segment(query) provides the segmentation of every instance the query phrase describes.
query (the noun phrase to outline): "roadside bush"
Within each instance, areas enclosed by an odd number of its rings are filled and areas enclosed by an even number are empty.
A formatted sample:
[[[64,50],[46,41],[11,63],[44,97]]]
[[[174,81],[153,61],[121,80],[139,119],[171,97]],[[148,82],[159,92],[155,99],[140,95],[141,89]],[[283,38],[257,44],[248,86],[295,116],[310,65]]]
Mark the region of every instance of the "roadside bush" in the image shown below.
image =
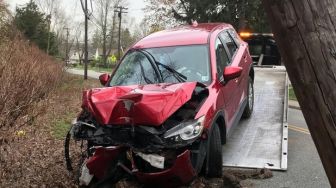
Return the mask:
[[[90,61],[89,65],[92,67],[94,67],[99,64],[99,60],[97,60],[93,59],[95,60]]]
[[[9,127],[16,128],[32,121],[38,114],[43,113],[43,106],[41,103],[55,87],[60,81],[62,74],[62,67],[60,63],[56,63],[53,59],[37,48],[19,37],[17,37],[4,43],[0,44],[0,119],[0,130],[8,129]]]

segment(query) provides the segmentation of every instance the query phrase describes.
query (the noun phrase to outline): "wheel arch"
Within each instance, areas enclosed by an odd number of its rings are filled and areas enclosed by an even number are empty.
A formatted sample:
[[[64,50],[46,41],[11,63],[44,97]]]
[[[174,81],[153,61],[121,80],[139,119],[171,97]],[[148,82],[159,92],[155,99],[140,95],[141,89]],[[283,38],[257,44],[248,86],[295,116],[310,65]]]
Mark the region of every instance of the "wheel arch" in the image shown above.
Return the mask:
[[[226,143],[226,126],[225,122],[224,115],[223,111],[219,111],[214,117],[211,123],[211,126],[208,133],[207,146],[206,150],[207,150],[206,156],[206,160],[204,166],[205,164],[205,173],[207,174],[209,171],[209,153],[208,155],[210,145],[210,141],[213,129],[214,129],[214,126],[217,126],[218,123],[218,127],[220,131],[221,143],[222,145]]]
[[[215,116],[214,120],[212,122],[211,127],[209,131],[209,136],[210,138],[213,129],[213,125],[214,127],[217,123],[220,131],[221,141],[222,145],[226,143],[227,132],[226,125],[224,117],[224,113],[221,111],[219,111]]]
[[[254,69],[252,63],[249,70],[249,75],[252,79],[253,82],[254,80],[255,74]]]
[[[224,117],[221,115],[217,117],[216,122],[220,130],[221,142],[221,143],[223,146],[226,142],[226,129]]]

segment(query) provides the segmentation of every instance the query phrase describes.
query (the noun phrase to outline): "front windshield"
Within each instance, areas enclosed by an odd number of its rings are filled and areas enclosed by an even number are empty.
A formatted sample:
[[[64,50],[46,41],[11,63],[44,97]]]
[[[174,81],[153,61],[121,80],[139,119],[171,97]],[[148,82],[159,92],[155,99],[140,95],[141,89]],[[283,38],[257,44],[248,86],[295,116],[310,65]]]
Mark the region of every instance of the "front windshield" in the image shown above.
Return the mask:
[[[196,82],[206,83],[210,81],[210,71],[208,51],[208,47],[205,45],[193,45],[191,46],[178,46],[153,48],[131,51],[127,53],[111,80],[110,86],[121,85],[146,84],[157,83],[161,82],[168,83],[175,83],[183,81],[189,82],[198,81]],[[183,79],[179,78],[182,74]],[[149,56],[145,56],[146,52]]]

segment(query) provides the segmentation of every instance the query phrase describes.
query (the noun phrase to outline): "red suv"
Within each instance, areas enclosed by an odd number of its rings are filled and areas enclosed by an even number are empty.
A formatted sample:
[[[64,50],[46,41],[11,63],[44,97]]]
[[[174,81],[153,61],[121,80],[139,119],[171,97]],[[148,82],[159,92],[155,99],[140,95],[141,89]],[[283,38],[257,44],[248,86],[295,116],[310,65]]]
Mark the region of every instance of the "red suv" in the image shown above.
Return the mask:
[[[154,185],[160,184],[171,185],[177,183],[188,184],[201,170],[207,177],[217,177],[222,175],[222,145],[226,143],[226,138],[231,127],[238,123],[241,117],[248,117],[252,114],[254,96],[253,89],[254,71],[247,43],[241,40],[231,25],[222,23],[208,23],[206,24],[196,24],[163,31],[152,34],[142,39],[131,47],[125,54],[111,76],[104,74],[100,76],[100,82],[107,87],[88,90],[83,92],[82,111],[74,122],[66,140],[66,157],[69,170],[71,167],[68,143],[71,135],[77,140],[86,141],[87,145],[79,180],[82,185],[103,184],[108,182],[113,183],[124,177],[135,177],[142,183]]]

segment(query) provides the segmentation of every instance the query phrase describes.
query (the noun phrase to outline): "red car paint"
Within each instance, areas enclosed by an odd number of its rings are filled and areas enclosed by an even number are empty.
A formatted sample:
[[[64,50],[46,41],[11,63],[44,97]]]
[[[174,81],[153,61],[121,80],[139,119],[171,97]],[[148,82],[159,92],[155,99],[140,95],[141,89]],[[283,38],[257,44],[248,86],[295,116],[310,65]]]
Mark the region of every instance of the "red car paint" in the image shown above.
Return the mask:
[[[192,178],[196,176],[196,173],[193,168],[191,163],[190,156],[190,151],[186,149],[186,151],[177,156],[175,163],[172,167],[161,172],[151,173],[144,173],[139,171],[135,165],[133,170],[135,175],[140,182],[146,183],[150,182],[152,184],[157,184],[163,182],[170,182],[169,186],[163,186],[166,187],[171,187],[178,184],[186,184],[191,181]],[[125,151],[126,148],[122,147],[118,147],[110,148],[101,147],[96,149],[95,153],[86,163],[89,170],[90,168],[90,173],[95,175],[95,177],[99,179],[103,179],[107,175],[109,167],[109,164],[117,158],[118,154]],[[173,182],[178,179],[181,182]]]
[[[243,106],[244,102],[247,97],[247,85],[252,63],[247,44],[237,36],[236,40],[239,44],[237,51],[233,55],[230,59],[230,64],[226,66],[234,68],[229,70],[223,70],[224,74],[234,73],[237,68],[242,70],[239,77],[225,82],[219,79],[222,75],[218,73],[217,69],[215,45],[220,33],[230,30],[234,32],[232,26],[227,24],[216,23],[214,24],[199,24],[196,26],[187,26],[155,33],[144,38],[132,46],[129,50],[173,46],[201,44],[207,44],[209,48],[209,53],[211,72],[211,82],[206,86],[209,92],[206,99],[198,110],[195,119],[205,116],[204,128],[206,133],[210,130],[212,125],[219,116],[223,118],[222,124],[219,123],[221,134],[226,134],[233,124],[237,121]],[[195,81],[189,83],[167,84],[158,84],[123,86],[119,86],[107,88],[90,90],[83,93],[83,107],[88,109],[98,120],[102,124],[142,124],[154,126],[159,126],[180,107],[189,100],[196,85]],[[178,156],[172,168],[166,169],[158,173],[148,173],[136,172],[135,174],[138,179],[143,182],[161,182],[169,180],[175,176],[183,183],[189,183],[196,174],[190,162],[190,153],[188,149]],[[107,158],[96,156],[105,152],[97,153],[89,159],[88,167],[93,174],[98,177],[104,176],[99,170],[104,171],[101,162],[95,162],[99,160],[105,161],[115,155],[113,149],[111,154]],[[118,69],[118,66],[112,74],[112,77]],[[202,138],[207,138],[207,136],[202,135]]]
[[[109,164],[111,164],[117,157],[121,152],[125,151],[125,148],[121,147],[113,147],[109,148],[103,147],[101,147],[96,149],[95,154],[86,161],[86,165],[90,171],[90,174],[94,174],[96,178],[101,179],[102,179],[108,174]]]
[[[150,182],[152,184],[157,185],[163,182],[167,182],[166,183],[164,187],[172,187],[174,183],[176,186],[176,179],[180,181],[179,183],[184,184],[190,183],[191,179],[197,175],[192,166],[190,158],[190,152],[191,151],[187,150],[186,151],[179,155],[176,160],[174,165],[169,169],[167,169],[161,172],[153,173],[143,173],[139,171],[138,170],[135,174],[136,176],[140,182],[146,183]]]
[[[139,86],[140,85],[108,87],[108,88],[95,89],[83,92],[83,107],[88,109],[102,125],[111,124],[117,124],[119,125],[124,124],[145,125],[159,126],[178,109],[189,100],[196,86],[196,82],[185,82],[187,83],[169,84],[155,84]]]
[[[209,23],[207,24],[199,24],[196,27],[192,26],[184,26],[177,28],[162,31],[154,33],[146,37],[135,44],[132,48],[151,48],[158,47],[177,46],[188,45],[203,44],[207,44],[209,35],[214,29],[222,29],[231,27],[230,25],[221,23]]]

